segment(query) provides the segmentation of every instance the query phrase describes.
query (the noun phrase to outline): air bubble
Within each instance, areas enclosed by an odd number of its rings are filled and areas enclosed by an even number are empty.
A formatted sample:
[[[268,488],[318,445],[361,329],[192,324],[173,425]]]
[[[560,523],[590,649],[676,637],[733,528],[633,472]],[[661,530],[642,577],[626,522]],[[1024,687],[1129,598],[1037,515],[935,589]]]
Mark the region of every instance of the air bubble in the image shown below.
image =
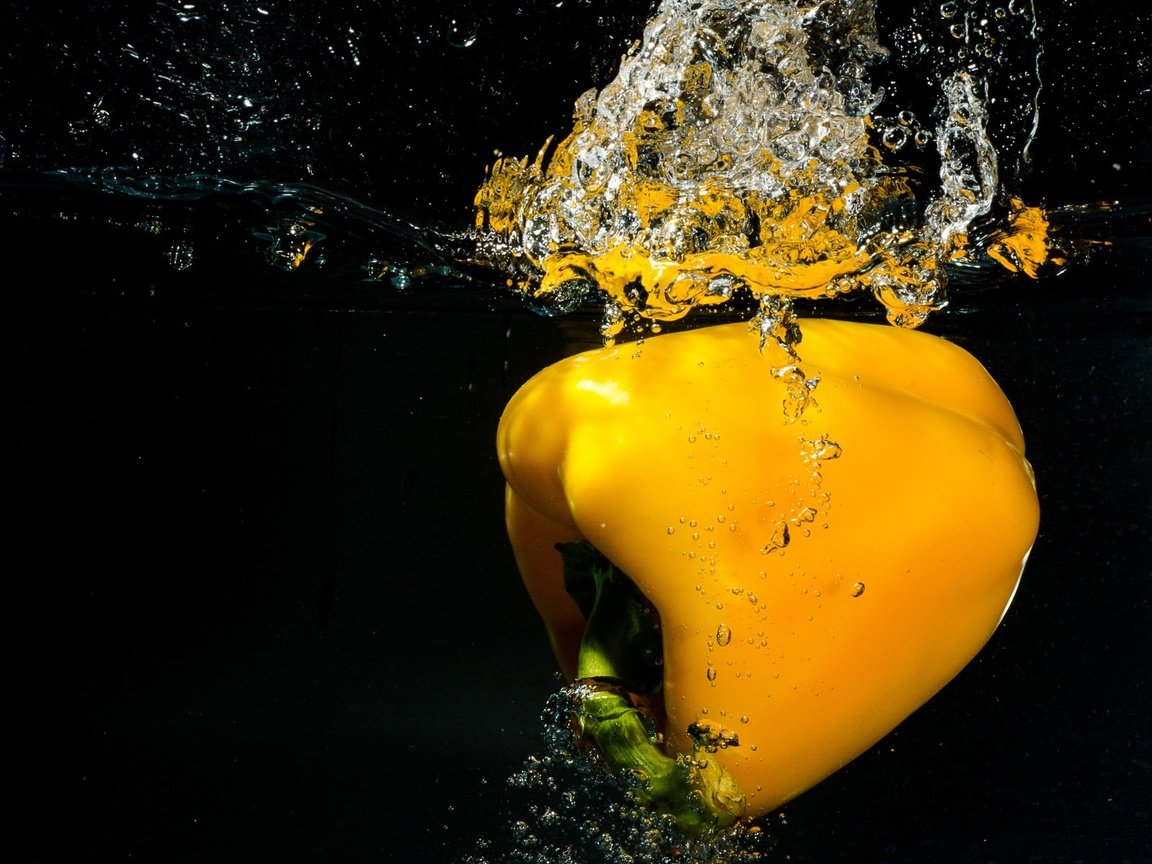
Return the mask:
[[[194,259],[194,255],[192,243],[189,240],[183,239],[173,243],[168,252],[168,260],[170,265],[176,270],[181,271],[189,269],[193,265]]]
[[[790,532],[787,523],[780,523],[776,527],[769,541],[765,546],[761,548],[761,553],[765,554],[786,548],[790,542]]]
[[[842,454],[842,449],[837,442],[824,435],[812,440],[802,440],[802,453],[808,459],[818,461],[829,461],[839,458]]]
[[[460,21],[453,19],[448,24],[446,35],[446,40],[452,47],[463,48],[470,47],[476,43],[479,32],[479,25],[474,22]]]
[[[814,522],[818,511],[810,507],[802,510],[794,517],[793,522],[798,525]]]
[[[896,127],[890,127],[883,132],[882,141],[885,147],[894,151],[902,148],[907,141],[907,134],[903,129]]]

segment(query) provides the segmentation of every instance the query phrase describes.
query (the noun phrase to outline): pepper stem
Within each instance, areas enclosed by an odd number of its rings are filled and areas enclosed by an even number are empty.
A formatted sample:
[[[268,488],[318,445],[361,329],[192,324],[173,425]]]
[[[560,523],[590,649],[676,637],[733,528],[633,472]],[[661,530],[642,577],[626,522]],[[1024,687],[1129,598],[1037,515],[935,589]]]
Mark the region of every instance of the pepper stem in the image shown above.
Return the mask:
[[[573,714],[580,738],[595,748],[637,801],[672,818],[677,828],[687,836],[700,836],[734,824],[744,812],[744,797],[735,781],[705,749],[675,757],[665,754],[656,722],[644,706],[662,690],[663,657],[659,618],[655,609],[633,582],[593,547],[583,541],[557,545],[564,559],[565,587],[585,615],[586,623],[578,658],[577,675],[590,689]]]

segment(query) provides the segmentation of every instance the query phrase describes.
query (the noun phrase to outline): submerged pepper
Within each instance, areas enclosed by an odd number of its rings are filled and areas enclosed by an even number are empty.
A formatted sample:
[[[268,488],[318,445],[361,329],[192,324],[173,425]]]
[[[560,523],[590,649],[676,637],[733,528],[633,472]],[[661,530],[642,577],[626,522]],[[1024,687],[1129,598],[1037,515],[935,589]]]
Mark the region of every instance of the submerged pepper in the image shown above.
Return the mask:
[[[672,815],[687,834],[764,814],[813,786],[870,747],[953,678],[987,642],[1009,605],[1038,528],[1038,502],[1021,432],[1010,403],[979,362],[956,345],[931,335],[879,325],[807,319],[796,358],[771,345],[762,350],[744,324],[714,326],[578,354],[541,371],[514,394],[497,431],[499,458],[507,480],[507,527],[519,568],[565,676],[590,685],[575,722],[580,732],[645,803]]]

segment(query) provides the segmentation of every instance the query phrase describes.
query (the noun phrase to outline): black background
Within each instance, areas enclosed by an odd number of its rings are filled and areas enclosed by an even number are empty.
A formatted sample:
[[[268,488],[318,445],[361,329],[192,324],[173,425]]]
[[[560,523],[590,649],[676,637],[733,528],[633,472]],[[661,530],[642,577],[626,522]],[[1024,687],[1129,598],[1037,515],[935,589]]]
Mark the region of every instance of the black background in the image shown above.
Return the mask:
[[[503,404],[521,382],[594,330],[593,318],[543,319],[484,285],[434,285],[405,294],[355,284],[320,267],[287,273],[268,267],[259,241],[220,232],[231,214],[180,214],[41,184],[36,171],[78,165],[131,165],[165,174],[199,169],[285,182],[306,179],[426,222],[460,223],[493,149],[528,154],[565,125],[574,97],[605,78],[649,11],[646,4],[524,3],[478,13],[465,3],[283,5],[253,85],[277,111],[317,113],[315,128],[270,121],[232,146],[219,131],[231,121],[202,91],[198,121],[174,120],[159,63],[192,81],[197,60],[250,44],[221,24],[258,4],[216,4],[197,41],[173,25],[167,4],[106,5],[98,15],[13,3],[0,87],[5,89],[0,247],[5,262],[3,429],[8,656],[15,829],[8,842],[27,861],[458,861],[478,838],[503,838],[519,804],[507,795],[504,779],[540,747],[538,714],[557,683],[541,627],[522,592],[504,536],[493,434]],[[1141,19],[1084,3],[1043,6],[1045,91],[1035,165],[1022,186],[1031,201],[1051,205],[1117,199],[1142,216],[1102,227],[1114,244],[1041,283],[1007,279],[963,290],[927,328],[959,341],[985,363],[1017,407],[1038,479],[1044,517],[1016,604],[987,649],[946,689],[875,748],[770,819],[777,861],[828,862],[1142,862],[1152,858],[1150,815],[1149,403],[1148,93],[1152,78]],[[196,243],[193,267],[173,268],[171,222]],[[360,65],[333,47],[353,28]],[[124,60],[125,43],[154,60],[140,65]],[[861,301],[835,314],[876,317]],[[473,46],[456,47],[461,26],[477,34]],[[92,120],[97,99],[113,119]]]

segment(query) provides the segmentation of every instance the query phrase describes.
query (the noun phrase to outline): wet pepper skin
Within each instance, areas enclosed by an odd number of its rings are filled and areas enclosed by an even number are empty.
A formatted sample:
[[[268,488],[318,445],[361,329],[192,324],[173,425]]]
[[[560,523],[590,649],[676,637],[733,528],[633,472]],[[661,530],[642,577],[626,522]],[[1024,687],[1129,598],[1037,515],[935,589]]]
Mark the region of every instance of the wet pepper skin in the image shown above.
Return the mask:
[[[498,431],[498,452],[507,480],[507,527],[523,580],[549,632],[561,669],[573,676],[584,620],[565,590],[557,543],[584,538],[630,577],[659,612],[664,652],[665,749],[672,754],[692,751],[688,725],[704,721],[738,736],[739,743],[715,754],[746,795],[746,818],[761,815],[813,786],[871,746],[953,678],[990,638],[1010,602],[1037,530],[1039,507],[1019,425],[1009,402],[978,361],[957,346],[931,335],[879,325],[802,320],[801,370],[818,384],[800,417],[785,416],[786,384],[773,372],[782,362],[741,324],[714,326],[576,355],[545,369],[524,385],[508,404]]]

